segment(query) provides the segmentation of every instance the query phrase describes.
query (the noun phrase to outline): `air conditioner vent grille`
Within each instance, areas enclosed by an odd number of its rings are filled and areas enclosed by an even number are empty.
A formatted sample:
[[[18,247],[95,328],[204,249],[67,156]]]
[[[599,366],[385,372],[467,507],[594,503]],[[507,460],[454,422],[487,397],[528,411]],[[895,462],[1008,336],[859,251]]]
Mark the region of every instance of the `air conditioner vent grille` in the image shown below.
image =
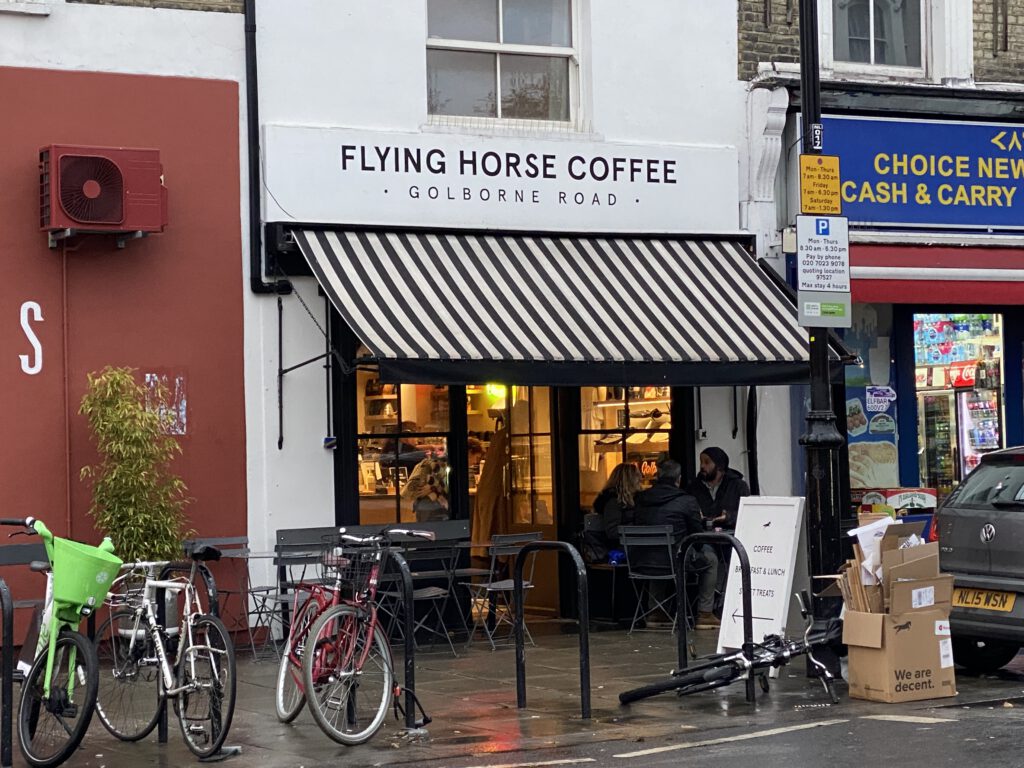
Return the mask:
[[[118,166],[109,158],[81,155],[65,155],[60,158],[60,204],[65,213],[71,218],[82,223],[97,224],[119,224],[124,220],[123,175]]]

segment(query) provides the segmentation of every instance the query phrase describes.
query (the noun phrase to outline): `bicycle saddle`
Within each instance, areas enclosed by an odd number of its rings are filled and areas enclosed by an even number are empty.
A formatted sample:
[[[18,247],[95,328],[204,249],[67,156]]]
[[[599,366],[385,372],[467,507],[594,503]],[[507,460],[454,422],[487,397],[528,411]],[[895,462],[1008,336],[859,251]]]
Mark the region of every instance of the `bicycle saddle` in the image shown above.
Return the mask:
[[[192,551],[190,556],[192,560],[200,562],[219,561],[221,558],[221,551],[217,548],[211,545],[202,545],[197,547]]]
[[[51,570],[51,566],[49,562],[45,561],[33,561],[28,565],[31,571],[40,573],[47,572]]]

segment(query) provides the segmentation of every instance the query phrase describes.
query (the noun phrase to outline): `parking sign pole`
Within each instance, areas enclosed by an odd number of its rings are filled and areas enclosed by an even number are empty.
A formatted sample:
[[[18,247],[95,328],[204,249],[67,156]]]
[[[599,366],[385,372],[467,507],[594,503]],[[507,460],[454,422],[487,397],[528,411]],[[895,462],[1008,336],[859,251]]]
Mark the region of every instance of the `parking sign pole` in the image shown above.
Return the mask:
[[[839,492],[836,459],[843,440],[836,427],[832,399],[827,328],[813,327],[808,329],[810,365],[810,407],[806,417],[808,431],[799,439],[806,452],[806,519],[809,564],[811,576],[835,573],[841,561],[840,536]],[[817,0],[801,0],[799,9],[801,80],[800,94],[802,117],[803,153],[821,154],[824,143],[821,120],[818,39]]]

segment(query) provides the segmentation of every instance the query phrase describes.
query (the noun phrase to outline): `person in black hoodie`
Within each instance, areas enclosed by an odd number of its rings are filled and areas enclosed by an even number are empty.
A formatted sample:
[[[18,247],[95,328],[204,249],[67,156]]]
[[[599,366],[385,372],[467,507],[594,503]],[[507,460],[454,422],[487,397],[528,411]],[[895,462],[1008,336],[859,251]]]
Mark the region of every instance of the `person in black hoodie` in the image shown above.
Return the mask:
[[[680,487],[682,469],[680,463],[668,458],[658,465],[657,480],[653,486],[637,495],[634,517],[636,525],[671,525],[676,543],[689,534],[704,532],[704,526],[698,502],[690,493]],[[697,629],[717,628],[720,622],[713,612],[718,573],[718,559],[709,547],[704,545],[691,547],[687,567],[700,573]],[[642,563],[637,564],[640,568],[654,572],[665,572],[670,570],[666,552],[656,550],[648,553]]]
[[[702,516],[714,526],[734,531],[741,497],[750,496],[750,490],[741,473],[729,467],[729,457],[721,448],[709,447],[700,453],[700,472],[687,489],[696,499],[700,507]]]

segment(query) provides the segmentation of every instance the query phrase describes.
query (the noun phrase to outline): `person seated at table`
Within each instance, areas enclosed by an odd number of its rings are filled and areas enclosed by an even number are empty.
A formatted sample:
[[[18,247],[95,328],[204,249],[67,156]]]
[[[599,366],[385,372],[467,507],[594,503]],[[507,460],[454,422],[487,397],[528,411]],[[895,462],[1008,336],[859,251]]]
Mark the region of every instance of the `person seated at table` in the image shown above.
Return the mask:
[[[686,536],[704,531],[699,504],[690,493],[680,487],[682,467],[676,460],[666,459],[659,463],[656,482],[652,487],[639,493],[636,498],[635,521],[637,525],[672,525],[673,540],[678,543]],[[717,629],[721,622],[713,613],[719,566],[719,561],[713,550],[705,544],[689,548],[687,568],[700,572],[697,629]],[[672,570],[665,550],[652,548],[637,566],[651,573],[667,573]],[[674,589],[674,585],[668,582],[660,582],[661,595],[666,594],[665,590]]]
[[[614,469],[605,485],[594,501],[592,509],[594,513],[600,516],[606,546],[611,549],[620,547],[618,530],[620,525],[632,525],[634,517],[635,498],[642,488],[642,476],[638,468],[633,463],[619,463]]]
[[[709,447],[700,453],[700,472],[687,488],[688,492],[695,497],[700,507],[703,518],[712,526],[734,531],[741,497],[750,496],[750,489],[741,473],[729,467],[729,458],[725,451],[717,447]]]

